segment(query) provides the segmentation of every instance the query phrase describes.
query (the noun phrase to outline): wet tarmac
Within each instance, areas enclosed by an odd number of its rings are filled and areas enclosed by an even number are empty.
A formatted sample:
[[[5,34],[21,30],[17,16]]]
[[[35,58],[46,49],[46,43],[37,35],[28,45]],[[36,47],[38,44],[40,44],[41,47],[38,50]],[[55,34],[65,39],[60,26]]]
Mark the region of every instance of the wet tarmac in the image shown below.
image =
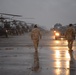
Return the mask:
[[[0,46],[0,75],[76,75],[76,52],[75,48],[76,49],[75,45],[76,45],[74,41],[73,53],[71,55],[71,57],[68,51],[67,45],[65,44],[67,44],[65,40],[64,41],[60,41],[60,40],[57,41],[51,38],[53,37],[49,35],[51,34],[47,34],[48,38],[44,35],[41,41],[40,42],[38,49],[37,53],[36,51],[35,53],[34,48],[31,40],[29,36],[29,34],[25,34],[25,37],[24,35],[22,36],[17,36],[6,39],[7,38],[1,38],[0,41],[1,39]],[[73,54],[73,57],[72,55]]]

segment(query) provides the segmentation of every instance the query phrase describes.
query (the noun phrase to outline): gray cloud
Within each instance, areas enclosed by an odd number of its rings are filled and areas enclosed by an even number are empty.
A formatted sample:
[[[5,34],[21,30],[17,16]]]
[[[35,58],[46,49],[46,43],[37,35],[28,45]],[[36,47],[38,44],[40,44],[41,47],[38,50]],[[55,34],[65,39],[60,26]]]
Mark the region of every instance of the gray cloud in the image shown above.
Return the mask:
[[[0,0],[0,12],[10,13],[23,15],[25,17],[32,17],[36,19],[34,20],[27,20],[25,21],[33,22],[37,23],[43,26],[47,26],[45,27],[49,28],[53,27],[54,24],[59,22],[64,25],[71,23],[76,23],[75,18],[76,20],[76,14],[75,16],[76,12],[76,0]]]

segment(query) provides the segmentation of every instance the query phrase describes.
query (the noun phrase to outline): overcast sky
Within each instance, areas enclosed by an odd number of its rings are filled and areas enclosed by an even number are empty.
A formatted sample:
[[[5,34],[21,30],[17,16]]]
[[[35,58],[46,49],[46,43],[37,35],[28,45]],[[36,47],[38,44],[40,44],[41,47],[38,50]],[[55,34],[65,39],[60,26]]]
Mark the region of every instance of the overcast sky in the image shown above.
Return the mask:
[[[0,13],[5,13],[18,14],[24,16],[26,18],[35,18],[33,19],[24,19],[28,22],[33,22],[39,24],[39,25],[44,26],[49,29],[52,27],[57,23],[61,23],[62,25],[66,25],[70,23],[74,23],[72,24],[76,23],[76,0],[0,0]]]

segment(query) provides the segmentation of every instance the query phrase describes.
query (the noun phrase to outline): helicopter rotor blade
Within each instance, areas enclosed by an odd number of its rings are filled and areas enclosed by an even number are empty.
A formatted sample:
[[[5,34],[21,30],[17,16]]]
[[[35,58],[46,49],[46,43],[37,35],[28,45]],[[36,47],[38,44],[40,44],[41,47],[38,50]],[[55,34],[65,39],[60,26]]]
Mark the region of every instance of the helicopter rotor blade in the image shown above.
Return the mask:
[[[0,13],[2,15],[7,15],[12,16],[23,17],[21,15],[17,15],[11,14],[4,13]]]
[[[0,19],[10,19],[12,18],[6,17],[0,17]]]

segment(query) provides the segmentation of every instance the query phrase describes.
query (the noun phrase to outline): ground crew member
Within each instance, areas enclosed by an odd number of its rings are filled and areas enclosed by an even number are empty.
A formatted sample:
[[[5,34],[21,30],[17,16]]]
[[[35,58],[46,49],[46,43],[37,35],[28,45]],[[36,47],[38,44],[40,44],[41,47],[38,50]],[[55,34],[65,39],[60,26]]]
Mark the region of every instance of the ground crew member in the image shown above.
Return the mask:
[[[65,36],[68,42],[68,45],[69,51],[72,51],[73,42],[75,39],[75,31],[72,24],[69,24],[69,27],[66,29]]]
[[[38,25],[35,25],[31,32],[31,39],[33,40],[35,51],[37,51],[39,42],[39,39],[41,39],[41,33],[38,27],[36,26]]]

